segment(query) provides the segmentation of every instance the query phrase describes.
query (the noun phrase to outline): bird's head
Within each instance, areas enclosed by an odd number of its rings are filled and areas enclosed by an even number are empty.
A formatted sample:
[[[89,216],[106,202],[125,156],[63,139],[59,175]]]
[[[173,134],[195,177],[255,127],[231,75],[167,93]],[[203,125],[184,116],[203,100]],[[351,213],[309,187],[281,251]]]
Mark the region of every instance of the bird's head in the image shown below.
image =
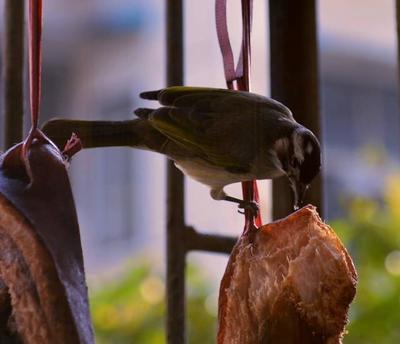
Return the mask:
[[[290,137],[286,138],[286,154],[281,159],[283,169],[289,179],[292,188],[294,192],[294,203],[295,209],[298,209],[302,204],[306,190],[307,190],[311,182],[321,169],[321,160],[320,145],[314,134],[309,130],[303,127],[297,127],[292,133]]]

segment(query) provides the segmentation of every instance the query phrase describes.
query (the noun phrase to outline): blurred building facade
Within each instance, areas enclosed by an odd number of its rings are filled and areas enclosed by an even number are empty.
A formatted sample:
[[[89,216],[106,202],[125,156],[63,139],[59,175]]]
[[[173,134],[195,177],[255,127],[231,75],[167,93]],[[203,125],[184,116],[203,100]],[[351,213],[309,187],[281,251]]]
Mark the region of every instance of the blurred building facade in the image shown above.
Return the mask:
[[[388,176],[399,170],[400,147],[399,133],[400,127],[398,83],[397,51],[395,11],[395,2],[391,0],[378,2],[371,0],[363,1],[357,0],[350,3],[344,0],[333,1],[321,0],[319,4],[321,99],[321,110],[323,119],[325,199],[328,219],[334,219],[346,214],[349,198],[358,197],[379,198]]]

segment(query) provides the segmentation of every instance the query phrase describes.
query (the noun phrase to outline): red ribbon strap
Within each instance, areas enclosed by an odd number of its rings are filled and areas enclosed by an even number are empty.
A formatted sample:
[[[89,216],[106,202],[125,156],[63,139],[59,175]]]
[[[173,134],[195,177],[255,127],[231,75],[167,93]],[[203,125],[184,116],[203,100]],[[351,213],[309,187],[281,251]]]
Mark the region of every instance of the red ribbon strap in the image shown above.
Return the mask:
[[[38,127],[38,123],[40,111],[41,89],[41,77],[42,55],[42,29],[43,25],[42,8],[42,0],[29,0],[29,73],[30,95],[31,128],[28,136],[25,140],[22,147],[22,157],[25,163],[27,173],[32,183],[32,175],[28,157],[28,151],[34,139],[37,139],[50,144],[53,144],[42,132]],[[74,133],[68,142],[63,153],[68,159],[74,154],[82,148],[79,138]]]
[[[41,67],[42,19],[42,0],[29,0],[29,70],[30,92],[31,127],[29,134],[22,144],[21,157],[24,162],[27,174],[32,184],[33,177],[28,157],[29,149],[34,139],[43,140],[41,141],[50,142],[38,128],[39,111],[41,90]]]
[[[215,7],[217,36],[222,55],[226,82],[228,88],[237,90],[246,91],[250,91],[250,69],[251,49],[250,36],[251,38],[252,10],[253,0],[242,0],[242,22],[243,28],[242,33],[242,42],[240,55],[236,69],[234,66],[234,60],[227,24],[227,0],[216,0]],[[248,201],[254,201],[258,202],[259,198],[256,181],[242,182],[242,187],[244,199]],[[256,226],[259,227],[262,223],[260,212],[254,220],[254,215],[251,210],[245,210],[245,220],[246,218],[244,233],[246,233]]]
[[[216,21],[216,25],[218,40],[222,55],[225,75],[225,78],[228,84],[229,89],[229,83],[231,83],[238,78],[234,67],[234,60],[232,48],[230,43],[228,29],[227,24],[227,20],[226,11],[227,13],[226,4],[226,0],[216,0],[215,7]]]
[[[215,5],[216,22],[217,36],[223,60],[225,78],[229,89],[237,89],[233,85],[233,81],[238,81],[244,77],[244,64],[248,64],[250,60],[250,37],[252,22],[252,16],[253,0],[242,0],[243,37],[240,54],[236,68],[234,66],[234,60],[232,48],[230,42],[227,24],[227,0],[216,0]],[[244,60],[248,60],[245,63]],[[241,89],[245,91],[247,89]]]
[[[42,0],[30,0],[29,3],[29,70],[30,92],[30,105],[32,125],[32,130],[37,129],[40,108],[41,86],[41,75],[42,45],[42,27],[43,23],[42,14]]]

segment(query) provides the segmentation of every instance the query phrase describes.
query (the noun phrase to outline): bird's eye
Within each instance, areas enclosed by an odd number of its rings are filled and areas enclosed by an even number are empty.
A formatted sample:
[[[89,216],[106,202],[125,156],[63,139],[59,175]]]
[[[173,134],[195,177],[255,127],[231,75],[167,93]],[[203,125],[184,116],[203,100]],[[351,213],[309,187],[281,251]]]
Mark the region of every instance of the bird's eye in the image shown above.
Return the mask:
[[[305,152],[310,155],[312,153],[313,149],[313,147],[311,143],[308,143],[305,149]]]

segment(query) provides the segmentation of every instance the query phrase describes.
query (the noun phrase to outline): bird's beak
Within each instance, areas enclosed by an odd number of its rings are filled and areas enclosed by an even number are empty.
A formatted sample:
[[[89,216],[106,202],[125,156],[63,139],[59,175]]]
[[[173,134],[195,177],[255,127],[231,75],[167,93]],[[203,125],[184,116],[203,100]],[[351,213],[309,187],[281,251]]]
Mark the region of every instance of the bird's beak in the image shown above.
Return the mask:
[[[292,184],[293,189],[294,193],[294,210],[298,210],[303,204],[305,194],[307,189],[308,189],[309,185],[298,181],[293,181]]]

